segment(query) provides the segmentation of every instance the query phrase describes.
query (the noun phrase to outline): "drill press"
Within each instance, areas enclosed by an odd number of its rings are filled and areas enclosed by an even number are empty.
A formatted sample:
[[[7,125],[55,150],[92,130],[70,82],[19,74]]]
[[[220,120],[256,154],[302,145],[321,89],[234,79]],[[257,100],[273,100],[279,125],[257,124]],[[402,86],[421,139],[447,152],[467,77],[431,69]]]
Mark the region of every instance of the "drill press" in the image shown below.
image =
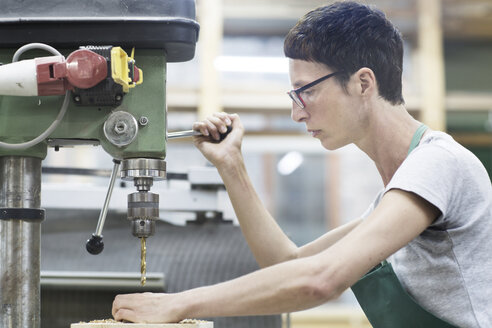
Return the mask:
[[[4,92],[0,99],[0,206],[0,327],[18,328],[40,328],[40,233],[44,212],[41,208],[41,167],[48,146],[58,148],[83,144],[99,145],[115,159],[114,181],[121,162],[121,178],[133,181],[137,191],[128,196],[128,217],[132,223],[132,233],[141,239],[143,253],[146,238],[153,234],[158,211],[158,196],[150,192],[153,182],[165,178],[166,132],[166,105],[165,101],[166,63],[190,60],[193,56],[199,28],[195,18],[195,0],[95,1],[88,3],[76,0],[58,1],[25,0],[21,7],[16,0],[5,0],[0,15],[0,64],[0,71],[11,77],[15,93]],[[30,70],[14,70],[15,76],[7,72],[16,49],[33,42],[47,44],[60,51],[55,62],[51,62],[44,72],[50,86],[46,92],[40,87],[38,66],[47,62],[24,65],[35,69],[35,78],[19,81],[17,77],[29,75]],[[105,59],[107,66],[106,75],[99,75],[97,84],[89,86],[72,81],[61,73],[74,65],[57,66],[69,61],[69,55],[83,49],[90,51]],[[18,63],[47,56],[42,47],[37,45],[19,55]],[[19,94],[26,86],[37,92],[32,94]],[[102,248],[102,235],[95,234],[100,243],[95,246]],[[126,56],[134,47],[136,56]],[[106,202],[100,217],[105,217]],[[58,84],[53,92],[51,82]],[[4,76],[0,76],[0,83],[7,80]],[[141,70],[135,69],[135,61]]]

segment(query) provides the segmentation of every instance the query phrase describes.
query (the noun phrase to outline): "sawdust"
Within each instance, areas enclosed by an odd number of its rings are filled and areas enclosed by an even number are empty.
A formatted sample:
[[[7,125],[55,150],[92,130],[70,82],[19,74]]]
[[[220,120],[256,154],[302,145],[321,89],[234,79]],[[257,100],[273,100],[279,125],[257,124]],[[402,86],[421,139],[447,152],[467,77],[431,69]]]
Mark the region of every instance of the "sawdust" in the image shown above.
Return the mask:
[[[204,323],[208,322],[203,320],[189,319],[185,319],[181,321],[178,323],[183,324],[194,324],[200,323]]]
[[[192,324],[203,323],[207,322],[207,321],[192,319],[185,319],[181,321],[180,320],[179,324]],[[113,319],[103,319],[99,320],[94,320],[88,322],[90,323],[121,323],[121,321],[117,321]],[[78,322],[82,324],[86,322]],[[122,321],[125,322],[127,321]]]

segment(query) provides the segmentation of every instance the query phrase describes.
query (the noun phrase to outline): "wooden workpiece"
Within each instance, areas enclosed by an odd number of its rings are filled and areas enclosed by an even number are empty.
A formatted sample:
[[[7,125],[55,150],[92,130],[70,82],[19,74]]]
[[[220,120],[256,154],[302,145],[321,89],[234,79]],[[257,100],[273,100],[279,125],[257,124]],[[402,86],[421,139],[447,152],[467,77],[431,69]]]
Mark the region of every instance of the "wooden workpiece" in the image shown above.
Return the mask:
[[[81,323],[77,323],[71,324],[70,328],[213,328],[213,323],[206,321],[198,321],[191,323],[184,323],[162,324],[155,324],[133,323],[111,322],[101,322]]]

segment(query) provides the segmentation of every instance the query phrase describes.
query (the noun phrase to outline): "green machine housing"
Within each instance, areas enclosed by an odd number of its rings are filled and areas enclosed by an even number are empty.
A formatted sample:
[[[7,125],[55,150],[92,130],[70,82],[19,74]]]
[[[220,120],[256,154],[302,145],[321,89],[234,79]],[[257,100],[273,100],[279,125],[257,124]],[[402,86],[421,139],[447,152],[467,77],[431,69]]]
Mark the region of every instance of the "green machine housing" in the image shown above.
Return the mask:
[[[106,200],[103,206],[92,245],[87,244],[88,251],[95,255],[102,250],[102,227],[116,173],[121,162],[121,178],[133,181],[138,191],[128,195],[128,218],[132,223],[133,234],[145,242],[145,238],[153,234],[154,225],[159,212],[159,200],[157,195],[150,192],[153,181],[165,178],[165,166],[167,126],[166,115],[166,63],[193,59],[200,26],[195,22],[195,0],[95,0],[91,1],[69,0],[62,1],[54,0],[3,0],[0,15],[0,64],[10,64],[17,49],[29,43],[43,43],[55,48],[66,57],[81,47],[90,47],[101,53],[113,47],[121,47],[128,55],[134,51],[134,61],[143,73],[143,82],[122,95],[110,82],[108,87],[96,85],[96,89],[70,93],[68,106],[63,105],[65,96],[22,96],[0,95],[0,142],[4,143],[0,150],[0,327],[40,328],[40,248],[41,222],[44,218],[44,211],[41,207],[41,164],[47,153],[48,146],[59,147],[87,144],[99,145],[116,160]],[[24,143],[40,136],[56,118],[61,108],[66,108],[66,113],[57,128],[39,142],[26,148],[12,148],[6,145]],[[42,50],[29,50],[21,55],[20,61],[52,55]],[[134,129],[131,139],[120,143],[119,137],[126,134],[129,128]],[[105,91],[114,101],[103,100]],[[97,96],[92,97],[90,92],[96,92]]]
[[[199,26],[195,20],[195,0],[153,0],[139,1],[101,0],[88,3],[81,1],[25,1],[5,0],[0,15],[0,62],[4,64],[10,63],[15,50],[21,46],[32,42],[45,43],[56,48],[65,56],[82,46],[120,46],[129,53],[134,47],[136,64],[142,69],[144,76],[143,84],[127,93],[119,106],[81,106],[72,100],[64,119],[49,139],[60,140],[60,146],[73,140],[75,144],[98,141],[108,154],[118,159],[141,157],[164,158],[166,153],[166,63],[187,61],[193,58],[198,37]],[[62,102],[63,96],[33,97],[0,96],[0,141],[15,143],[31,140],[47,128],[56,116]],[[139,130],[136,139],[130,144],[123,147],[115,146],[106,139],[103,132],[103,126],[110,113],[117,110],[128,112],[137,119],[145,117],[148,123]],[[12,152],[0,148],[0,155],[21,155],[45,157],[47,142],[34,148]],[[25,54],[22,59],[51,55],[47,53],[31,51]]]

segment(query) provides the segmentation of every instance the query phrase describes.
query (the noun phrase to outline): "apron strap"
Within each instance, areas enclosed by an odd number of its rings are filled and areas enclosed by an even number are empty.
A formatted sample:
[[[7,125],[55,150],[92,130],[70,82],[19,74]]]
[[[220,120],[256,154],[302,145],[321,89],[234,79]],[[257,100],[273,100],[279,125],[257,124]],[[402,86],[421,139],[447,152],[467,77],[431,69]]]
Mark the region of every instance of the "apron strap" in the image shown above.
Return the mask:
[[[425,124],[421,124],[416,131],[413,136],[411,141],[407,156],[416,148],[420,141],[423,135],[428,128]]]

